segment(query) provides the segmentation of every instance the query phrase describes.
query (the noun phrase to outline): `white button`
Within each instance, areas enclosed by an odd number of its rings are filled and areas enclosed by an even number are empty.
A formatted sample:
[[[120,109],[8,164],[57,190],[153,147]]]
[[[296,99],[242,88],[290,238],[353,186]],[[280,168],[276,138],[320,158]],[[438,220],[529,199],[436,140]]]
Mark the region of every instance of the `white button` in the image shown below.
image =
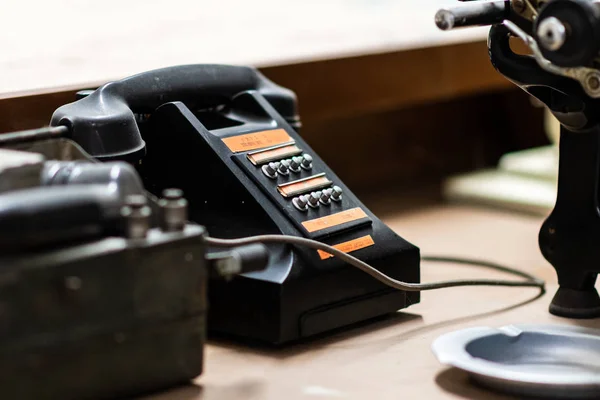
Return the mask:
[[[339,186],[334,186],[332,189],[331,196],[332,200],[336,201],[340,201],[342,196],[343,191],[342,190]]]
[[[262,172],[268,177],[272,179],[275,179],[277,176],[277,171],[273,162],[268,164],[263,166],[262,168]]]
[[[308,197],[308,205],[314,208],[317,208],[319,205],[319,197],[315,194],[317,193],[311,193]]]
[[[293,205],[299,210],[301,211],[305,211],[308,209],[306,200],[305,200],[304,196],[299,196],[301,197],[297,197],[292,200]]]
[[[282,160],[282,161],[277,164],[279,164],[278,167],[277,172],[278,172],[283,175],[288,175],[289,173],[288,163],[287,160]]]
[[[312,168],[312,164],[313,158],[309,154],[305,154],[302,156],[301,167],[307,170]]]
[[[289,169],[294,172],[299,172],[300,170],[300,164],[301,160],[298,160],[298,157],[294,157],[290,160],[289,161]]]

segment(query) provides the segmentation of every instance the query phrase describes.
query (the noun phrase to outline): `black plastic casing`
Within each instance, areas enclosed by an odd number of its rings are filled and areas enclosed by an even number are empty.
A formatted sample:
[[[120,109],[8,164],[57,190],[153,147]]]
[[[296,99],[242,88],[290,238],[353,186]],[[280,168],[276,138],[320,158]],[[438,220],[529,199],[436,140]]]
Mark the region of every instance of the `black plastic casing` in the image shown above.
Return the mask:
[[[396,234],[365,207],[316,154],[258,92],[246,92],[236,97],[227,112],[229,118],[244,124],[209,130],[201,121],[202,117],[180,102],[166,104],[158,109],[149,122],[148,131],[143,134],[149,150],[140,170],[147,187],[156,194],[165,188],[175,186],[183,189],[191,206],[191,218],[206,226],[212,236],[234,238],[264,234],[281,234],[309,237],[334,245],[369,235],[373,238],[375,245],[351,253],[395,278],[410,282],[419,282],[419,249]],[[366,274],[334,258],[322,260],[315,250],[270,244],[271,258],[267,270],[240,276],[229,282],[211,282],[209,293],[209,332],[278,344],[304,338],[393,312],[419,302],[419,293],[407,293],[390,289]],[[301,212],[277,192],[276,185],[292,178],[280,177],[274,181],[266,177],[258,167],[249,163],[245,152],[233,154],[221,140],[226,137],[278,128],[284,129],[304,152],[313,155],[313,168],[293,177],[301,178],[322,172],[344,191],[342,202]],[[368,218],[314,233],[301,230],[301,222],[357,207],[365,211]],[[167,133],[171,140],[163,139]]]

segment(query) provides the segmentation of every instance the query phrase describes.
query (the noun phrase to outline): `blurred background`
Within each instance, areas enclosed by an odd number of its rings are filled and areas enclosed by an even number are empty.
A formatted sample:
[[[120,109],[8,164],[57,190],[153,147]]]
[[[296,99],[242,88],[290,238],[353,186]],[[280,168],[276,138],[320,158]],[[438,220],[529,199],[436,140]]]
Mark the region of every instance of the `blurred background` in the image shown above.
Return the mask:
[[[461,201],[491,202],[535,211],[552,201],[554,179],[552,151],[553,122],[545,119],[544,111],[494,70],[488,59],[486,41],[488,28],[441,32],[434,25],[434,15],[439,8],[458,3],[453,0],[232,0],[228,1],[186,0],[155,1],[125,0],[34,0],[27,2],[5,0],[0,18],[0,133],[46,125],[55,107],[73,101],[76,90],[96,87],[102,83],[154,68],[188,63],[214,63],[254,65],[276,83],[294,90],[298,96],[303,126],[302,135],[351,188],[363,197],[397,189],[407,194],[431,188],[431,194]],[[518,179],[540,179],[550,186],[549,197],[531,199],[537,194],[517,192]],[[502,157],[530,149],[542,149],[541,162],[537,154],[507,159]]]

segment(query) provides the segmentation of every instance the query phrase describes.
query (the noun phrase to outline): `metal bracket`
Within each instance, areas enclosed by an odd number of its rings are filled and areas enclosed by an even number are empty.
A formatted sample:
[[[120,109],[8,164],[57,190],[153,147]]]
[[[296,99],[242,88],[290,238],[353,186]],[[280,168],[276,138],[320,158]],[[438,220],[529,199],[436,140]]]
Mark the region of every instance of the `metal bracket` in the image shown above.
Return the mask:
[[[508,20],[504,20],[503,25],[507,27],[513,34],[525,42],[532,52],[535,59],[539,66],[546,71],[554,74],[573,79],[579,82],[587,94],[593,98],[600,98],[600,72],[594,69],[585,67],[570,68],[558,67],[544,57],[537,43],[533,37],[529,35],[514,23]]]

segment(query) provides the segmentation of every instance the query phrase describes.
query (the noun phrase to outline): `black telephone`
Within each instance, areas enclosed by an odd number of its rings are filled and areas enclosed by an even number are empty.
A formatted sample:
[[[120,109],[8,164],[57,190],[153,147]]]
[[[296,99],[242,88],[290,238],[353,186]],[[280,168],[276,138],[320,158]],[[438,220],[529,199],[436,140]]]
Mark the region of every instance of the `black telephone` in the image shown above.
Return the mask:
[[[337,247],[372,265],[393,278],[412,283],[420,282],[420,250],[396,234],[376,217],[349,189],[299,135],[300,125],[295,94],[271,82],[254,68],[222,65],[186,65],[151,71],[107,84],[75,101],[56,110],[51,121],[52,126],[67,125],[70,137],[92,156],[100,160],[125,160],[136,166],[147,189],[156,195],[172,187],[182,189],[189,203],[190,219],[206,227],[211,236],[233,238],[264,234],[283,234],[311,238]],[[421,295],[392,289],[324,252],[271,243],[269,266],[264,271],[245,274],[226,283],[215,281],[209,285],[209,329],[212,333],[278,344],[300,339],[393,312],[419,302]]]

